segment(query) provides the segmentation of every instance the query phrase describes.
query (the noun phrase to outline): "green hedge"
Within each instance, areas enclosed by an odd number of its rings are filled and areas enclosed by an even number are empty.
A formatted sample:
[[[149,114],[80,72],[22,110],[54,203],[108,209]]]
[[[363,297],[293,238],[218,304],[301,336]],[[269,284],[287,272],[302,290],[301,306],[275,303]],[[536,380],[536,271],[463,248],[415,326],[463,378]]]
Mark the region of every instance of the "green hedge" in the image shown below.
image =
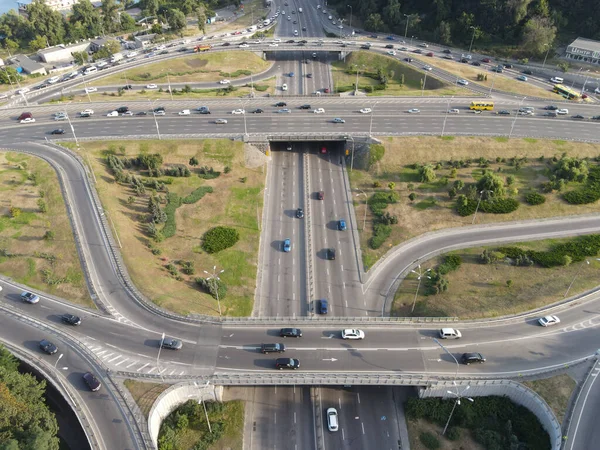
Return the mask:
[[[372,237],[369,240],[369,244],[370,248],[374,249],[378,249],[385,241],[391,234],[392,229],[390,225],[380,223],[376,223],[373,227],[374,232]]]
[[[176,226],[175,213],[177,208],[182,204],[181,199],[177,194],[173,193],[169,193],[167,196],[167,204],[164,209],[165,214],[167,215],[167,219],[163,228],[162,233],[165,238],[173,237],[176,233]]]
[[[449,255],[445,255],[442,263],[435,269],[439,274],[444,275],[450,272],[458,269],[462,263],[462,258],[458,255],[451,254]]]
[[[399,199],[398,193],[391,191],[380,191],[373,194],[368,200],[368,204],[373,214],[380,216],[384,211],[388,204],[396,203]]]
[[[586,179],[586,185],[576,190],[567,192],[563,194],[563,199],[570,204],[588,204],[596,202],[600,199],[600,167],[596,166],[589,169],[588,175]]]
[[[187,196],[182,198],[182,203],[187,204],[191,204],[195,203],[204,197],[208,193],[213,193],[213,188],[209,186],[201,186],[193,191]]]
[[[533,205],[539,205],[545,203],[546,199],[542,194],[535,192],[531,192],[533,193],[530,193],[525,196],[525,200],[528,204]]]
[[[217,226],[207,231],[203,237],[202,248],[208,253],[216,253],[226,249],[236,244],[239,239],[239,232],[234,228],[222,226]]]
[[[369,148],[369,167],[382,159],[385,153],[385,148],[383,145],[379,144],[371,144]]]
[[[487,397],[477,397],[474,402],[461,402],[461,406],[455,409],[451,422],[452,426],[457,426],[467,428],[473,431],[474,438],[486,448],[497,449],[509,449],[515,440],[529,450],[549,450],[551,446],[549,437],[534,414],[526,408],[514,403],[507,397],[491,396]],[[406,416],[410,419],[425,419],[444,427],[454,405],[454,399],[445,400],[437,398],[420,399],[410,398],[405,405]]]
[[[497,214],[505,214],[513,212],[519,207],[519,203],[516,199],[512,198],[499,198],[489,201],[482,201],[479,208],[483,212]]]
[[[474,214],[477,207],[477,201],[472,199],[467,198],[465,195],[459,195],[456,202],[456,208],[457,212],[460,216],[465,217]]]

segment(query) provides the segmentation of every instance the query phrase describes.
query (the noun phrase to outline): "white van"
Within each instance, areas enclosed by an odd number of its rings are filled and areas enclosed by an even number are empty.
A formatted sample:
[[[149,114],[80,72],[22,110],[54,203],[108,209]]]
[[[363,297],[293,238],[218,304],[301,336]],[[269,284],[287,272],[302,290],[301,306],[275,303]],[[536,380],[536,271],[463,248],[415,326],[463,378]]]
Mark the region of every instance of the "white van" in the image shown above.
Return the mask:
[[[97,67],[93,66],[89,66],[91,67],[86,68],[84,72],[83,71],[84,75],[88,75],[94,73],[96,73],[98,71]]]
[[[53,76],[47,80],[47,83],[52,84],[53,84],[57,83],[60,79],[60,77],[58,76]]]
[[[564,79],[560,77],[554,77],[549,80],[552,82],[558,84],[562,84],[564,81]]]

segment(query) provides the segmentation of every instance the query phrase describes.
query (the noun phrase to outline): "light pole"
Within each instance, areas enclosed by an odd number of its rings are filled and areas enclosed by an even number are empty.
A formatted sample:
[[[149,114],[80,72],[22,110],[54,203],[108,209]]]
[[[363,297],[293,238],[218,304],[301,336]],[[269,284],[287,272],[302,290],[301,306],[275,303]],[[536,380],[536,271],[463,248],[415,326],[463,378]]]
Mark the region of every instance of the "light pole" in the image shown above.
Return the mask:
[[[589,75],[587,75],[585,80],[581,91],[581,95],[583,95],[585,91],[585,87],[589,78]]]
[[[352,143],[352,150],[351,163],[351,167],[350,172],[354,171],[353,170],[353,163],[355,147],[355,142],[352,136],[350,135],[346,136],[346,139],[351,139]]]
[[[580,273],[584,266],[583,264],[576,273],[573,278],[573,279],[569,285],[568,288],[563,297],[566,298],[571,288],[575,281],[575,280]],[[587,260],[586,259],[586,264],[588,265],[591,263]]]
[[[407,32],[409,23],[410,15],[404,14],[403,14],[406,19],[405,36],[405,40],[407,37]]]
[[[486,190],[482,190],[481,192],[480,190],[480,195],[476,208],[472,222],[472,224],[474,224],[476,219],[476,217],[481,200],[484,193],[485,192],[489,193],[493,191]]]
[[[156,99],[152,102],[149,98],[148,100],[151,105],[151,112],[153,115],[159,140],[161,140],[161,136],[160,134],[158,122],[156,117],[156,113],[154,110],[154,101],[155,103],[157,99]]]
[[[434,338],[433,341],[438,345],[455,361],[456,365],[456,369],[454,378],[454,382],[456,385],[457,374],[458,376],[458,371],[460,366],[457,360],[453,354],[440,343],[438,339]]]
[[[58,363],[63,356],[64,356],[64,354],[60,354],[57,359],[54,366],[56,368]]]
[[[416,36],[411,36],[410,46],[411,44],[411,47],[413,43],[413,39],[418,39],[418,37]]]
[[[165,337],[165,333],[163,331],[161,338],[161,340],[159,346],[159,351],[158,351],[156,363],[159,374],[163,380],[164,381],[162,374],[160,371],[159,360],[161,351]]]
[[[356,72],[356,76],[355,91],[354,95],[356,96],[358,91],[358,82],[359,72],[359,68],[357,65]],[[364,69],[365,67],[364,65],[360,66]]]
[[[449,391],[448,389],[447,393],[452,395],[456,397],[456,399],[452,409],[442,433],[442,435],[445,435],[454,411],[457,405],[460,405],[460,402],[461,398],[465,398],[471,402],[474,402],[474,399],[469,397],[464,397],[464,395],[468,389],[470,389],[471,388],[468,384],[459,394],[458,389],[458,387],[456,387],[457,392]]]
[[[86,93],[88,97],[88,101],[91,103],[92,103],[87,84],[85,77],[85,74],[82,74],[85,88],[85,93]]]
[[[79,145],[78,140],[76,136],[74,128],[69,116],[68,113],[67,114],[65,110],[65,114],[69,124],[75,140],[76,144],[76,145],[79,149]],[[90,170],[93,172],[92,168],[90,166]]]
[[[475,35],[477,28],[478,27],[472,26],[468,27],[471,29],[473,29],[473,32],[471,41],[469,49],[469,55],[471,52],[473,43]]]
[[[552,47],[548,44],[545,44],[543,45],[548,47],[548,49],[545,56],[542,67],[542,70],[545,66],[546,60],[548,56],[549,52],[551,48]]]
[[[427,75],[427,73],[429,72],[425,71],[425,76],[423,81],[422,90],[422,98],[424,95],[424,91]]]
[[[369,137],[373,136],[372,135],[372,127],[373,123],[374,111],[375,105],[379,102],[374,102],[371,109],[371,114],[369,130]]]
[[[351,9],[351,13],[350,18],[349,27],[352,28],[352,23],[353,7],[351,5],[347,5],[347,7]]]
[[[514,127],[517,119],[519,115],[520,110],[524,101],[526,98],[527,97],[523,97],[523,98],[519,104],[519,107],[517,111],[516,112],[514,120],[513,120],[509,134],[509,139],[511,138]]]
[[[363,232],[366,226],[366,216],[368,204],[367,205],[368,198],[366,193],[360,189],[356,188],[359,192],[360,190],[360,194],[356,194],[356,196],[363,195],[365,196],[365,206],[363,224],[362,230]]]
[[[492,75],[492,82],[489,93],[490,97],[492,94],[492,92],[495,80],[496,73],[495,71]]]
[[[578,70],[577,75],[578,77],[581,71],[582,69],[583,71],[583,67],[582,67]],[[571,88],[573,88],[575,80],[575,79],[574,77],[572,83]]]
[[[247,138],[248,136],[247,127],[246,116],[245,105],[241,98],[239,98],[240,104],[242,107],[241,109],[243,113],[242,113],[244,124],[244,128],[245,132],[244,134]]]
[[[173,101],[173,96],[171,87],[170,82],[169,71],[166,72],[166,73],[168,81],[168,85],[171,101]]]
[[[15,80],[20,91],[22,88],[19,81],[19,74],[17,73],[16,77],[15,75]],[[26,106],[28,106],[28,102],[25,93],[21,93],[20,95],[24,100],[26,104]],[[10,78],[10,74],[8,72],[6,67],[4,67],[4,69],[8,78],[10,83],[11,83],[11,87],[13,86]],[[10,51],[9,54],[10,56]]]
[[[208,272],[209,271],[204,271],[205,274],[209,275],[209,277],[207,277],[207,281],[214,279],[215,281],[215,286],[216,298],[218,303],[219,315],[221,316],[222,314],[219,297],[219,281],[221,281],[219,277],[219,275],[225,271],[224,269],[218,272],[216,270],[216,266],[213,266],[213,269],[212,273]]]
[[[411,272],[417,274],[418,276],[418,283],[417,290],[416,290],[411,311],[411,315],[414,311],[415,305],[416,305],[416,301],[420,287],[422,277],[426,275],[427,273],[431,271],[431,269],[428,269],[424,272],[421,271],[421,267],[419,264],[417,270],[419,271],[411,270]],[[427,276],[428,279],[431,279],[431,277]]]
[[[212,433],[211,425],[210,423],[205,404],[202,394],[202,392],[200,392],[200,398],[197,403],[202,403],[209,430],[210,433]],[[194,381],[194,386],[198,387],[199,391],[200,390],[202,386],[197,386],[199,385],[195,382]],[[209,385],[211,381],[207,381],[205,387]]]
[[[446,122],[449,112],[450,106],[450,102],[453,98],[452,96],[451,99],[448,99],[446,113],[444,117],[443,126],[441,135],[443,138],[445,130]]]

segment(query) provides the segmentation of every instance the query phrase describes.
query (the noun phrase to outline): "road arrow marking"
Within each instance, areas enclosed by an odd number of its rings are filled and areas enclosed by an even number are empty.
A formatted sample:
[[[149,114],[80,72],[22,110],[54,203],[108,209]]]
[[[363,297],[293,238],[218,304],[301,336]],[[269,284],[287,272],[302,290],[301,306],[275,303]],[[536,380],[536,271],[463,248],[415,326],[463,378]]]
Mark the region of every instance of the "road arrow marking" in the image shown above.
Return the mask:
[[[331,339],[335,336],[332,334],[328,335],[330,336],[320,337],[323,339]]]
[[[323,359],[323,361],[329,361],[334,362],[338,360],[335,358],[330,358],[328,359]]]

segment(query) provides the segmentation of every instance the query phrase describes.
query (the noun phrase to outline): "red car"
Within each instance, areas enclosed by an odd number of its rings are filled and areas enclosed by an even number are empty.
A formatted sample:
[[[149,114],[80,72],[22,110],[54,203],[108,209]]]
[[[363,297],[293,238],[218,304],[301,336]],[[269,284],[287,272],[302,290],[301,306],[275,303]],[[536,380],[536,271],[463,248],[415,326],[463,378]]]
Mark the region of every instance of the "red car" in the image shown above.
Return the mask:
[[[425,56],[432,57],[434,56],[433,52],[429,52],[426,54],[427,55]]]
[[[329,88],[325,88],[324,91],[325,93],[329,93],[330,92]]]
[[[322,154],[326,154],[327,152],[326,148],[324,145],[322,148],[321,146],[320,153]]]
[[[491,59],[489,58],[484,58],[483,57],[482,62],[486,63],[490,63],[491,61]]]
[[[324,198],[324,193],[325,192],[321,191],[317,193],[317,196],[318,200],[323,200]]]

